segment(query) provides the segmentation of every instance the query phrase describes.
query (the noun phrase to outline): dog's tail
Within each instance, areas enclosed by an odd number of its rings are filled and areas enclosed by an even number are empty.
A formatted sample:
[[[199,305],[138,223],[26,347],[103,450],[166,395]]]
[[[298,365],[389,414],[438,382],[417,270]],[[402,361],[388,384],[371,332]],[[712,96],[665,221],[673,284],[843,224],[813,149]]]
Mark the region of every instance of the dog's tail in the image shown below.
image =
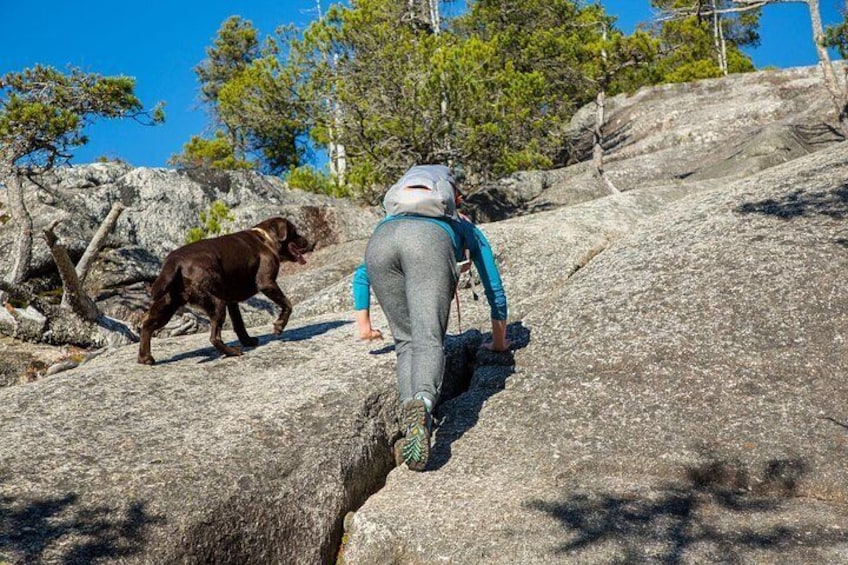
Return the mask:
[[[151,287],[151,295],[154,301],[158,301],[163,299],[167,295],[174,297],[180,294],[183,289],[183,278],[179,261],[172,261],[166,260],[158,276]]]

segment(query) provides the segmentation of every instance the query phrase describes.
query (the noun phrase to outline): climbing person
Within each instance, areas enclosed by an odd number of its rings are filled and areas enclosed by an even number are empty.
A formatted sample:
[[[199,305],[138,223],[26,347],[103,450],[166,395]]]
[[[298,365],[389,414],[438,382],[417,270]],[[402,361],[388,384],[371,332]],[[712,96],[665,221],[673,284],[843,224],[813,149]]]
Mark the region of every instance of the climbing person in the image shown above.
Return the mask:
[[[388,320],[397,356],[396,372],[401,406],[401,425],[404,435],[394,446],[396,462],[416,471],[423,471],[429,459],[433,411],[438,401],[445,368],[444,344],[451,305],[459,278],[459,263],[468,255],[478,271],[491,310],[492,338],[482,346],[493,351],[507,351],[511,345],[506,336],[507,301],[492,250],[483,233],[465,216],[456,211],[462,197],[451,169],[442,165],[419,165],[411,168],[386,193],[383,202],[387,215],[375,228],[366,249],[364,263],[355,271],[352,287],[357,328],[361,340],[383,339],[382,332],[372,326],[370,311],[370,287]]]

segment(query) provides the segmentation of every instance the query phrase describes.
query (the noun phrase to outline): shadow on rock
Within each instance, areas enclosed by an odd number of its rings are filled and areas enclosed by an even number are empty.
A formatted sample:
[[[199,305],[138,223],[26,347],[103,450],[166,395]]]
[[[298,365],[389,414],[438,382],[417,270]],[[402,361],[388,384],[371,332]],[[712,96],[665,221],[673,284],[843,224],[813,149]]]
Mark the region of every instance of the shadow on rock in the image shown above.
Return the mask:
[[[390,353],[395,351],[395,347],[394,343],[389,343],[377,349],[369,350],[369,354],[374,355],[382,355]]]
[[[333,321],[305,326],[283,332],[282,336],[278,339],[281,341],[290,342],[304,341],[325,333],[342,326],[351,324],[350,321],[337,320]],[[260,344],[266,343],[278,338],[273,334],[267,334],[264,336],[259,336]]]
[[[779,199],[768,199],[755,202],[744,203],[736,208],[736,213],[747,214],[753,213],[773,216],[786,220],[791,220],[796,218],[815,214],[828,216],[840,220],[848,217],[848,184],[828,191],[806,192],[802,190],[796,190],[785,195]]]
[[[528,507],[556,518],[568,534],[568,540],[554,551],[560,559],[567,553],[572,560],[615,545],[624,562],[644,562],[679,563],[705,559],[704,551],[708,551],[711,562],[742,562],[749,551],[825,547],[848,542],[848,532],[809,524],[759,526],[767,512],[774,516],[788,500],[795,496],[797,484],[808,469],[804,460],[780,459],[767,462],[755,477],[743,465],[712,458],[697,466],[685,469],[685,480],[662,486],[647,496],[607,493],[572,493],[563,501],[556,502],[540,500],[529,503]]]
[[[221,354],[214,347],[210,346],[175,355],[167,359],[156,359],[156,365],[164,365],[194,358],[199,358],[198,363],[206,363],[221,358]],[[227,344],[234,347],[239,345],[237,341],[232,341]]]
[[[120,517],[115,517],[115,509],[103,506],[84,508],[78,495],[70,493],[61,497],[25,500],[7,496],[0,497],[0,561],[6,558],[23,563],[41,563],[48,560],[46,553],[51,553],[49,561],[68,564],[89,563],[101,560],[116,560],[143,552],[146,541],[146,528],[151,525],[164,522],[164,518],[148,515],[143,502],[131,502]],[[56,558],[56,547],[66,538],[86,540],[63,548],[60,557]]]
[[[452,444],[477,424],[480,410],[489,398],[505,388],[508,377],[515,372],[514,351],[527,347],[530,342],[530,330],[519,321],[508,325],[507,336],[512,342],[512,349],[507,352],[497,353],[481,348],[484,338],[478,331],[472,329],[456,338],[471,348],[470,370],[467,375],[456,375],[456,369],[446,371],[444,388],[454,391],[452,397],[443,394],[447,399],[437,408],[436,419],[442,421],[438,426],[427,470],[437,470],[446,464],[451,458]]]
[[[294,342],[304,341],[313,338],[337,328],[352,323],[349,321],[337,320],[328,322],[309,325],[284,331],[280,337],[272,333],[256,336],[260,343],[256,346],[247,350],[259,348],[273,341]],[[202,348],[175,355],[167,359],[157,360],[157,365],[166,364],[197,357],[202,358],[197,363],[204,363],[218,359],[222,356],[213,346]],[[236,339],[227,343],[232,347],[239,347],[240,345]]]

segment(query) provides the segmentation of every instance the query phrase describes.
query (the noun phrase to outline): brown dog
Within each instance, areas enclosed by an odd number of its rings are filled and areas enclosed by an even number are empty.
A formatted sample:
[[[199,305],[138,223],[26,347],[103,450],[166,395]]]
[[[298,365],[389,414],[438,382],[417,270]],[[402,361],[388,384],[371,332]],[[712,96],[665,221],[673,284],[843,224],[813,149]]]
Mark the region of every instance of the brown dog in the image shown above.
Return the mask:
[[[179,308],[188,303],[201,307],[211,320],[210,341],[221,354],[228,356],[241,355],[241,348],[228,346],[221,340],[221,330],[229,310],[234,330],[243,346],[256,346],[259,340],[248,335],[237,304],[261,292],[282,308],[273,328],[276,334],[282,333],[292,311],[291,303],[280,289],[276,281],[281,260],[305,263],[302,253],[308,248],[308,241],[298,234],[294,225],[286,219],[275,217],[266,220],[247,230],[203,240],[178,248],[167,256],[160,273],[151,289],[153,303],[142,321],[138,363],[154,364],[150,349],[151,334],[164,326]]]

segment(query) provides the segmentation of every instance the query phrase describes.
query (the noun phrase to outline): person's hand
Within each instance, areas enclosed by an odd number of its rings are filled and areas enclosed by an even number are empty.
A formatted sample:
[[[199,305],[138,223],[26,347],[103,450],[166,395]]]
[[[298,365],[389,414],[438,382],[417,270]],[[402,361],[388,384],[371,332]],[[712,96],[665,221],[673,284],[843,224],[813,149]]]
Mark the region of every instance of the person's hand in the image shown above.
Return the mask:
[[[511,349],[512,343],[508,338],[504,338],[500,344],[496,344],[494,341],[490,341],[483,343],[481,347],[490,351],[497,352],[502,352],[507,351]]]
[[[383,336],[381,331],[372,327],[369,309],[355,310],[355,316],[359,339],[365,341],[382,340]]]
[[[378,340],[382,340],[383,338],[382,332],[378,329],[369,328],[360,331],[359,340],[367,341]]]
[[[513,343],[506,337],[506,330],[507,324],[506,320],[500,320],[492,319],[492,336],[491,340],[484,343],[481,347],[494,352],[501,352],[508,351]]]

